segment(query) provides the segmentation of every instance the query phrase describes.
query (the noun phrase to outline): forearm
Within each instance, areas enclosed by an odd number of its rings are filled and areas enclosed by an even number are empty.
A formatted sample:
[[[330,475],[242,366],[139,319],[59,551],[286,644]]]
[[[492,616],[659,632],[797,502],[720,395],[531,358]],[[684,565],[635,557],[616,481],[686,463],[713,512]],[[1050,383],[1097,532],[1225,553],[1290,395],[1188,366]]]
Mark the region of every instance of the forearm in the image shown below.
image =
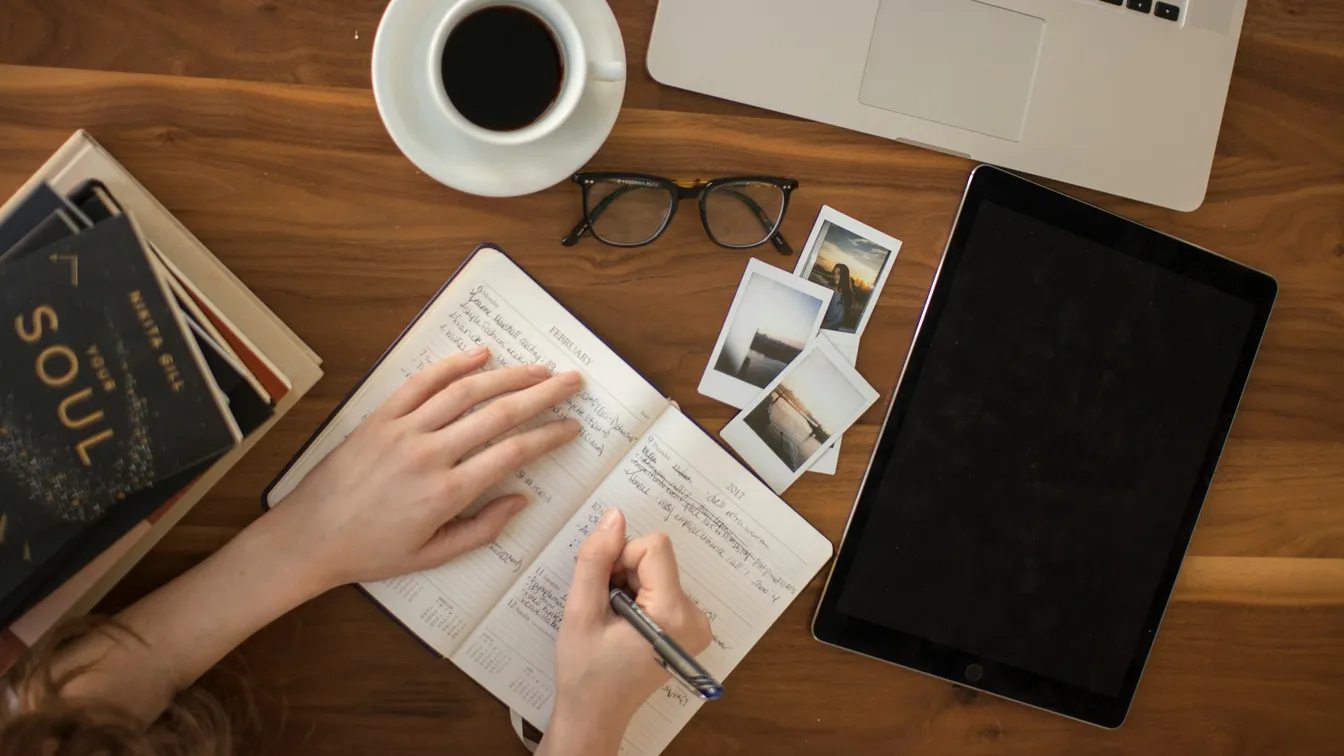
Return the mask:
[[[537,752],[537,756],[614,756],[618,754],[623,734],[629,723],[629,717],[614,717],[609,721],[595,721],[590,717],[572,716],[562,710],[557,710],[552,716]]]
[[[343,582],[371,582],[434,568],[494,540],[527,500],[519,495],[504,495],[487,502],[467,518],[460,515],[506,476],[573,441],[580,427],[573,418],[530,428],[526,424],[578,393],[583,382],[579,372],[547,377],[547,370],[527,365],[483,371],[490,353],[484,348],[446,357],[413,377],[305,478],[278,509],[265,515],[215,555],[117,616],[117,627],[87,635],[53,659],[51,674],[66,683],[60,693],[67,699],[114,704],[148,723],[158,718],[172,698],[258,629],[312,597]],[[30,700],[43,690],[19,690]]]
[[[89,635],[56,660],[56,672],[88,667],[62,691],[68,698],[91,699],[118,705],[147,723],[157,719],[176,693],[188,686],[250,635],[285,613],[332,586],[298,551],[302,545],[282,508],[260,518],[216,554],[119,614],[115,622],[134,635],[117,630]]]

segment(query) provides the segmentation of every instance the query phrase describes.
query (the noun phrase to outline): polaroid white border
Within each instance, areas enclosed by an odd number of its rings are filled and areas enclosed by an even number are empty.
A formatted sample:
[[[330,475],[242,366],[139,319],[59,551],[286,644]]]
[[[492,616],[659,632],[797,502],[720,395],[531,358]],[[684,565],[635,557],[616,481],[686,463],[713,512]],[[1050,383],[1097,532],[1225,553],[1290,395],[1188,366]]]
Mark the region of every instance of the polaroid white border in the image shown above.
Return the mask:
[[[829,475],[836,475],[842,439],[838,434],[833,442],[815,462],[808,468],[808,472]],[[852,366],[857,366],[857,342],[850,342],[843,345],[835,343],[836,332],[824,331],[818,338],[830,340],[842,357]]]
[[[815,338],[828,305],[834,293],[829,289],[754,258],[748,262],[729,311],[707,364],[698,388],[699,393],[739,409],[747,406],[751,400],[761,394],[762,388],[714,369],[726,342],[730,327],[738,313],[748,283],[753,275],[759,275],[818,299],[823,303],[814,320],[803,353]]]
[[[720,432],[721,438],[736,451],[776,493],[782,493],[808,470],[877,400],[879,395],[845,359],[832,343],[825,338],[817,338],[813,342],[736,416]],[[793,472],[745,421],[747,414],[762,401],[801,364],[816,352],[831,361],[846,380],[862,397],[861,405],[846,422],[842,423],[828,442],[820,447]]]
[[[827,223],[838,226],[867,239],[891,251],[875,283],[869,304],[853,334],[829,330],[823,330],[838,345],[845,346],[852,342],[856,352],[859,340],[872,314],[875,310],[891,270],[899,254],[902,242],[827,205],[823,205],[793,272],[795,276],[810,283],[808,276],[815,260],[821,234]]]

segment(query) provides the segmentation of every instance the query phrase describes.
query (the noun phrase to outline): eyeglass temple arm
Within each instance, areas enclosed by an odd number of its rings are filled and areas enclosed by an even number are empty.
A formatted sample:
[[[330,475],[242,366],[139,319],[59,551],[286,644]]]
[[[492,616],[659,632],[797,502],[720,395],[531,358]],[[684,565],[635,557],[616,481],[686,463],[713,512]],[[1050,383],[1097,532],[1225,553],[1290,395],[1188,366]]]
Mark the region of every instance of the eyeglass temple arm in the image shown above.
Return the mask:
[[[574,228],[570,233],[561,240],[562,245],[568,247],[576,246],[581,238],[591,230],[591,226],[585,216]]]
[[[622,196],[638,187],[622,186],[601,200],[590,212],[586,212],[585,216],[561,242],[563,246],[575,246],[581,238],[592,230],[592,223],[597,221],[611,204]]]
[[[776,225],[756,202],[747,195],[732,189],[725,189],[727,193],[732,195],[747,205],[767,232],[773,231],[770,240],[781,255],[791,256],[795,253],[782,235],[775,227]]]

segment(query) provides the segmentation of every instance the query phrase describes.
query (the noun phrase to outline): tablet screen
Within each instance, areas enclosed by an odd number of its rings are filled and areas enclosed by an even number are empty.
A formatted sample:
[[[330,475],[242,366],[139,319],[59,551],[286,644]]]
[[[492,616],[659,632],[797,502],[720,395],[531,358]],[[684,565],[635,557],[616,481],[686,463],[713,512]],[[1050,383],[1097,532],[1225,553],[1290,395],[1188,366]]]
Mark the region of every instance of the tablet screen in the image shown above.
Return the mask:
[[[903,382],[913,385],[889,458],[874,461],[872,503],[835,605],[838,613],[1106,696],[1119,696],[1180,530],[1204,463],[1230,392],[1239,392],[1238,364],[1252,329],[1264,326],[1251,302],[988,200],[980,204],[936,323],[924,323],[929,346],[920,364],[910,364]]]

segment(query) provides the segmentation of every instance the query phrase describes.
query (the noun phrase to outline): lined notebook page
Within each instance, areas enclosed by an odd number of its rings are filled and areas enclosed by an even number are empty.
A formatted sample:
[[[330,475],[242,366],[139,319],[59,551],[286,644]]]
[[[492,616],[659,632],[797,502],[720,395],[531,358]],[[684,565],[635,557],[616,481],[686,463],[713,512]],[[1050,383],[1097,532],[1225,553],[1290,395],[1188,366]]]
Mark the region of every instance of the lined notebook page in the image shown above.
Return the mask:
[[[672,538],[685,591],[710,617],[714,642],[697,658],[719,679],[728,675],[830,557],[833,545],[677,410],[664,413],[509,590],[500,603],[473,632],[452,660],[493,694],[542,728],[553,711],[555,694],[553,676],[555,643],[579,547],[607,507],[618,507],[626,515],[629,538],[663,530]],[[624,736],[621,753],[627,756],[652,756],[662,751],[703,703],[676,682],[669,682],[640,709]]]
[[[473,504],[473,509],[505,493],[524,493],[531,502],[507,527],[497,541],[437,569],[364,586],[374,598],[438,652],[447,657],[539,553],[670,402],[593,335],[501,252],[485,248],[478,252],[270,492],[267,502],[273,505],[292,492],[305,475],[415,373],[444,357],[485,343],[493,351],[488,369],[527,363],[547,364],[556,372],[577,369],[584,375],[584,390],[543,420],[571,416],[583,423],[579,440],[516,472]]]

